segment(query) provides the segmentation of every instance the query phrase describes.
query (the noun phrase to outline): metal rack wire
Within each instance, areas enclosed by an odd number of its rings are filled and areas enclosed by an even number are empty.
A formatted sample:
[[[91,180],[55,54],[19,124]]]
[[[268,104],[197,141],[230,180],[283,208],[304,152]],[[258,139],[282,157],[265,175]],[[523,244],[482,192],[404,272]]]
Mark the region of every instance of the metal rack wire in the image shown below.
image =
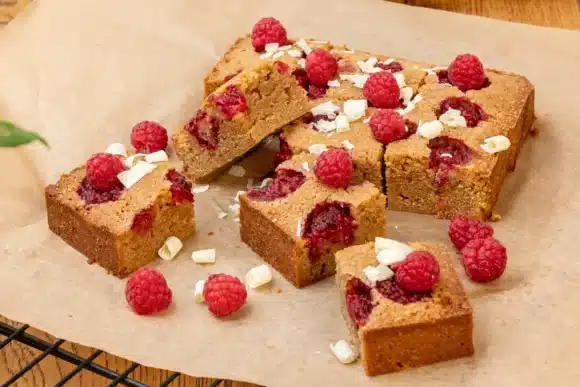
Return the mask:
[[[107,378],[110,380],[109,387],[121,385],[133,387],[146,387],[148,386],[128,376],[141,365],[134,362],[126,369],[120,373],[113,371],[92,362],[104,352],[100,350],[95,350],[89,357],[84,358],[63,349],[59,348],[65,341],[60,339],[52,343],[48,342],[26,332],[30,325],[24,325],[17,328],[0,321],[0,351],[10,343],[14,341],[18,342],[41,351],[41,353],[18,371],[7,380],[2,382],[1,387],[11,386],[45,358],[51,355],[77,366],[54,385],[57,387],[63,386],[83,370],[86,370]],[[161,382],[160,387],[164,387],[168,386],[180,376],[180,373],[176,372],[170,374],[168,378]],[[210,384],[209,387],[216,387],[222,385],[223,379],[217,379]]]

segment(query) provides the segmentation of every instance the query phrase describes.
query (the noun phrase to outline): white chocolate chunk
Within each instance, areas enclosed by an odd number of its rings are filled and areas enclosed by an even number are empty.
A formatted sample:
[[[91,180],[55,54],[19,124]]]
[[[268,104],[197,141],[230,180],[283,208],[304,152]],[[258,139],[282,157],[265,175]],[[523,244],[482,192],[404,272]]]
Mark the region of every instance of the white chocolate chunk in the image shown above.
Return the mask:
[[[408,254],[409,254],[414,250],[406,244],[391,239],[383,238],[375,238],[375,251],[377,256],[377,260],[382,264],[387,266],[404,260]]]
[[[274,54],[270,52],[270,53],[267,52],[262,54],[258,57],[261,59],[267,59],[272,57],[273,55]]]
[[[363,271],[367,279],[372,283],[385,280],[392,277],[394,273],[388,266],[381,263],[376,266],[369,266],[364,268]]]
[[[277,53],[273,54],[272,58],[275,59],[277,59],[284,55],[284,52],[278,51],[280,52],[275,52]]]
[[[193,194],[197,194],[202,193],[208,191],[209,187],[209,185],[197,185],[192,188],[192,192]]]
[[[302,218],[299,218],[297,221],[297,228],[296,235],[299,239],[302,235],[302,222],[303,222]]]
[[[297,41],[296,44],[302,51],[308,55],[309,54],[312,52],[312,49],[304,39],[301,39]]]
[[[145,154],[137,153],[137,154],[130,156],[125,159],[123,163],[127,168],[131,168],[134,164],[136,159],[139,158],[146,156]]]
[[[340,133],[343,132],[350,130],[350,126],[349,119],[346,115],[342,114],[340,114],[335,118],[336,130],[336,131]]]
[[[348,140],[344,140],[342,143],[343,148],[346,150],[350,151],[354,149],[356,147]]]
[[[299,58],[302,56],[302,52],[298,50],[294,49],[291,49],[287,51],[287,54],[292,57]]]
[[[446,112],[439,117],[439,121],[448,126],[453,127],[467,127],[467,123],[465,118],[461,115],[448,114],[448,112]]]
[[[311,113],[314,115],[327,115],[331,118],[335,117],[337,111],[340,111],[340,106],[339,106],[335,104],[331,101],[326,102],[318,105],[311,109]]]
[[[301,58],[297,60],[297,65],[303,69],[305,68],[306,64],[306,60],[303,58]]]
[[[172,260],[179,252],[182,249],[183,245],[180,239],[174,236],[170,236],[164,243],[162,247],[159,249],[158,254],[163,260]]]
[[[448,153],[442,153],[441,152],[440,157],[452,158],[453,156],[452,154]]]
[[[124,145],[120,143],[112,143],[106,148],[105,153],[127,157],[127,154],[126,149]]]
[[[242,166],[238,165],[234,165],[229,169],[228,173],[229,175],[237,177],[242,177],[244,176],[246,172],[244,168]]]
[[[372,58],[369,58],[365,61],[357,61],[357,64],[361,71],[368,74],[371,74],[383,71],[380,67],[376,67],[376,66],[378,62],[377,58],[373,57],[370,57]]]
[[[508,137],[501,135],[491,137],[486,138],[481,146],[483,150],[491,154],[492,154],[507,150],[512,145]]]
[[[215,249],[203,249],[205,250],[200,250],[192,252],[191,257],[194,262],[198,264],[207,263],[215,263],[216,259],[216,253]]]
[[[118,179],[120,180],[124,187],[129,188],[135,184],[145,176],[151,172],[156,168],[156,165],[147,163],[148,162],[139,161],[137,164],[129,169],[122,172],[117,175]]]
[[[411,87],[407,86],[405,87],[404,87],[400,90],[401,98],[403,99],[403,103],[406,105],[410,103],[412,99],[413,95],[413,90]]]
[[[356,353],[348,342],[344,340],[341,340],[334,344],[330,343],[330,350],[339,361],[344,364],[348,364],[354,362],[358,358],[358,354]]]
[[[344,102],[343,109],[344,113],[348,118],[350,122],[355,121],[365,116],[366,115],[366,111],[368,104],[366,99],[356,100],[352,99]]]
[[[320,120],[316,122],[315,121],[314,126],[319,132],[324,133],[331,132],[337,129],[337,128],[336,124],[334,120],[330,121],[326,120]]]
[[[415,104],[419,103],[423,98],[423,96],[419,94],[417,94],[412,100],[411,102]]]
[[[292,47],[292,45],[284,45],[286,46],[282,46],[278,48],[278,51],[286,51],[291,49]]]
[[[307,172],[311,172],[309,171],[311,170],[309,165],[308,162],[304,161],[302,164],[302,169]]]
[[[369,78],[369,75],[365,74],[340,74],[340,79],[343,80],[347,80],[353,83],[355,87],[363,89],[364,85]]]
[[[437,120],[432,121],[421,124],[416,131],[423,137],[430,139],[436,138],[440,135],[443,128],[443,124]]]
[[[218,213],[218,215],[217,215],[219,219],[225,219],[223,218],[227,217],[228,214],[227,213],[222,211],[223,212]]]
[[[196,282],[194,291],[194,295],[196,303],[202,304],[206,302],[205,301],[203,295],[204,288],[205,284],[205,280],[200,280]]]
[[[319,155],[326,151],[327,149],[326,145],[322,144],[314,144],[309,146],[309,153]]]
[[[406,86],[404,73],[400,72],[393,74],[393,75],[400,89]]]
[[[268,283],[272,281],[272,272],[267,265],[264,264],[253,268],[248,271],[245,278],[246,283],[250,288],[255,289]]]
[[[279,45],[278,43],[267,43],[264,48],[266,53],[274,54],[275,53],[278,51]]]
[[[340,87],[340,82],[337,80],[331,80],[327,82],[327,85],[330,87]]]
[[[149,163],[164,162],[168,161],[169,159],[167,153],[163,150],[161,150],[156,152],[148,154],[145,157],[145,161]]]

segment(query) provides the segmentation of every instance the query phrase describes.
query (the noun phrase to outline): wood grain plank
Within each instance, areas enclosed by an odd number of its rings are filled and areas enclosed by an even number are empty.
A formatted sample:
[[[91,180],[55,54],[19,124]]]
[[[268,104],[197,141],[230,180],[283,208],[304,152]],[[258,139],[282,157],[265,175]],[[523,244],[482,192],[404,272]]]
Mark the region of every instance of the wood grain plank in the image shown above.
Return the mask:
[[[580,29],[580,10],[578,0],[467,0],[390,0],[394,2],[482,16],[537,25],[576,29]],[[16,386],[42,386],[53,385],[75,367],[64,361],[49,356],[17,382]],[[6,380],[38,355],[40,352],[18,343],[14,342],[0,351],[0,382]],[[170,372],[148,367],[138,367],[131,377],[147,385],[158,385],[169,376]],[[66,385],[73,387],[79,386],[98,387],[105,386],[109,383],[108,379],[94,374],[88,371],[81,371]],[[20,12],[32,0],[0,0],[0,23],[7,22]],[[132,362],[103,352],[94,362],[121,373]],[[171,384],[177,387],[204,387],[209,385],[213,379],[197,378],[182,375]],[[66,342],[61,347],[83,357],[89,357],[94,349],[72,343]],[[32,328],[26,331],[52,343],[56,338]],[[225,387],[257,387],[248,383],[227,381]],[[8,322],[16,326],[21,325],[5,319],[0,316],[0,321]]]

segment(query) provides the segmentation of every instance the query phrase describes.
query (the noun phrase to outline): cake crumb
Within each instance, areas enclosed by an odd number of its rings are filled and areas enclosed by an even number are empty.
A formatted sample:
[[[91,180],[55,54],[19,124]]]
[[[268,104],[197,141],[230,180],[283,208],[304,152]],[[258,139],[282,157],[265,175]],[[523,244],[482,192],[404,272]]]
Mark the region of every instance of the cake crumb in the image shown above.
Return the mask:
[[[502,220],[502,216],[498,214],[494,213],[492,213],[490,219],[490,221],[495,222]]]
[[[281,293],[281,289],[276,287],[276,288],[273,289],[275,293]]]
[[[214,232],[212,231],[210,232],[208,232],[208,236],[213,236],[214,234]]]

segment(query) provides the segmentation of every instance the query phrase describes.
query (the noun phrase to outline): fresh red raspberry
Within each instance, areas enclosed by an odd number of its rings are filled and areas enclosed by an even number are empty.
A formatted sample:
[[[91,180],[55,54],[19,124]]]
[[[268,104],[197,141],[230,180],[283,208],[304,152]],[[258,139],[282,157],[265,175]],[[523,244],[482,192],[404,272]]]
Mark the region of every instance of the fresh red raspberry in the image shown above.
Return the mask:
[[[211,102],[214,103],[224,119],[229,120],[233,118],[237,113],[243,113],[248,110],[248,106],[245,98],[243,94],[241,94],[237,86],[233,85],[228,85],[225,92],[219,95],[215,96],[215,98],[212,94]]]
[[[494,232],[492,227],[484,222],[477,220],[468,218],[464,216],[456,216],[451,219],[451,221],[449,225],[448,234],[455,247],[460,250],[472,239],[482,239],[493,236]]]
[[[128,279],[125,290],[126,300],[134,312],[140,315],[148,315],[160,312],[168,308],[172,300],[172,292],[167,283],[163,275],[158,271],[152,268],[140,268]]]
[[[473,239],[464,246],[461,251],[461,260],[467,275],[472,281],[484,283],[492,281],[500,277],[503,273],[506,267],[507,261],[507,255],[506,248],[498,241],[490,236],[484,239]]]
[[[371,288],[359,279],[354,277],[347,282],[345,291],[346,305],[347,312],[355,325],[357,329],[363,326],[366,322],[371,313],[373,308],[371,294]]]
[[[483,87],[486,79],[482,63],[477,56],[470,54],[463,54],[457,56],[449,66],[448,69],[448,77],[450,82],[464,92],[468,90],[478,90]]]
[[[475,127],[481,121],[487,119],[487,115],[480,106],[463,97],[450,97],[440,102],[439,112],[438,116],[447,112],[449,108],[452,108],[460,111],[462,116],[464,117],[466,121],[467,127]]]
[[[400,102],[400,90],[396,80],[391,72],[387,71],[383,71],[371,75],[364,85],[363,90],[363,94],[368,101],[375,107],[380,108],[395,108],[399,106]]]
[[[338,71],[338,63],[335,57],[327,51],[319,48],[314,50],[307,56],[305,69],[310,83],[316,86],[326,86],[328,81],[334,79]]]
[[[403,71],[403,67],[399,62],[395,61],[394,61],[388,64],[381,62],[377,63],[377,67],[378,67],[384,70],[389,71],[392,73],[395,73]]]
[[[408,134],[404,119],[395,111],[391,109],[378,109],[373,115],[369,121],[369,125],[376,140],[385,145],[390,143],[407,137]]]
[[[209,276],[205,284],[203,293],[204,299],[210,312],[217,317],[222,317],[230,315],[238,311],[245,303],[247,296],[247,292],[243,283],[236,277],[225,274],[214,274]]]
[[[131,133],[131,143],[137,152],[142,153],[151,153],[166,149],[168,142],[168,137],[166,129],[158,123],[150,121],[143,121],[134,126]]]
[[[414,251],[407,256],[403,262],[399,263],[396,267],[396,281],[399,286],[411,292],[424,292],[432,290],[439,280],[439,263],[432,254],[426,251]]]
[[[254,26],[251,34],[252,44],[256,52],[263,52],[267,43],[277,43],[281,46],[287,45],[287,32],[283,25],[276,19],[272,17],[267,17],[259,20]]]
[[[379,293],[390,300],[397,303],[404,304],[408,304],[420,301],[423,299],[431,296],[431,292],[410,292],[404,289],[397,284],[395,276],[385,280],[376,282],[376,288]]]
[[[125,167],[119,157],[105,153],[97,153],[88,160],[86,164],[86,173],[87,179],[91,186],[97,190],[104,191],[108,191],[118,189],[122,185],[116,175],[125,170]]]
[[[314,166],[314,174],[322,183],[328,186],[336,188],[347,188],[351,180],[353,172],[353,164],[351,156],[346,150],[335,148],[322,152],[318,157]]]

